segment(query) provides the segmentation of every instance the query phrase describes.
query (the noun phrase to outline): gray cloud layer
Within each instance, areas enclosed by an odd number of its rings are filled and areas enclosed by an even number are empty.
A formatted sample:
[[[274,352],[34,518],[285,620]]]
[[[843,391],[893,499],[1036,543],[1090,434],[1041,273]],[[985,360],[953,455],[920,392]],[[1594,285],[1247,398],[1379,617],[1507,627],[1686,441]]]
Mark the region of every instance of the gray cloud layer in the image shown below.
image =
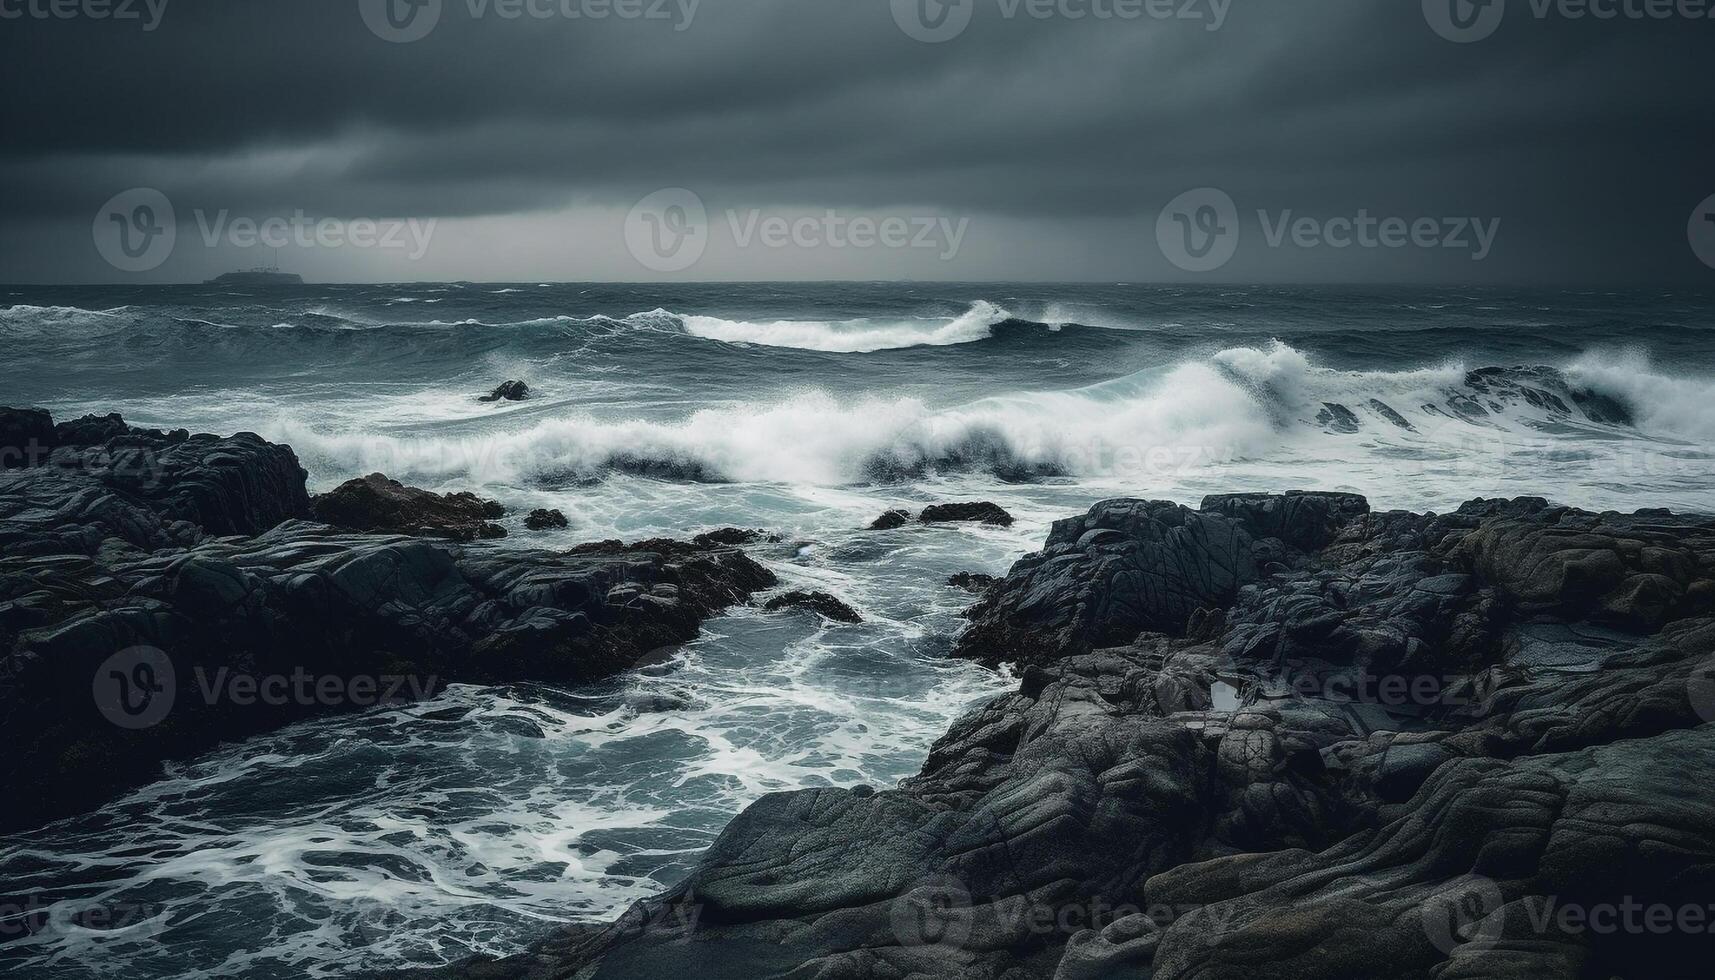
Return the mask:
[[[602,10],[602,0],[535,0],[548,17],[502,18],[491,0],[445,0],[434,31],[414,43],[387,43],[365,26],[357,0],[170,0],[153,31],[134,21],[18,17],[1,20],[0,177],[0,281],[123,279],[89,245],[90,220],[107,197],[130,186],[160,187],[179,208],[249,214],[440,217],[433,253],[409,269],[354,259],[317,268],[337,278],[650,278],[607,233],[635,200],[665,185],[693,188],[711,207],[969,216],[972,243],[960,261],[919,269],[895,255],[716,254],[688,277],[835,277],[1184,279],[1155,248],[1154,214],[1181,190],[1218,186],[1238,201],[1246,238],[1225,279],[1709,281],[1685,239],[1692,208],[1715,190],[1715,96],[1706,80],[1715,20],[1535,16],[1536,0],[1512,0],[1490,39],[1456,45],[1433,32],[1418,0],[1235,0],[1212,31],[1213,0],[1173,0],[1201,20],[1033,17],[1007,0],[975,0],[970,26],[956,39],[932,45],[909,38],[884,0],[642,0],[666,18],[564,17],[564,9]],[[1255,211],[1329,217],[1372,215],[1500,218],[1501,234],[1484,262],[1444,250],[1270,248]],[[167,265],[155,277],[194,276],[233,260],[220,251]],[[1110,0],[1063,0],[1064,11],[1115,10]],[[0,0],[12,12],[54,0]]]

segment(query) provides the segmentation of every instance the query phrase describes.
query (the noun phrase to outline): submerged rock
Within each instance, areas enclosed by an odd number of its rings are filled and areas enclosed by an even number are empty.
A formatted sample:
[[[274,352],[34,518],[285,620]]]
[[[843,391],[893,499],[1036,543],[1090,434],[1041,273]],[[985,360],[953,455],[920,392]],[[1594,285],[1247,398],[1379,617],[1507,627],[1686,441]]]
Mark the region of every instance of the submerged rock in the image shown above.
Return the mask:
[[[497,387],[491,394],[480,397],[480,401],[489,403],[501,401],[523,401],[530,397],[530,389],[524,381],[510,380]]]
[[[738,528],[725,528],[696,535],[692,540],[696,543],[706,545],[740,546],[764,542],[778,543],[781,539],[762,530]]]
[[[999,580],[993,576],[978,573],[960,572],[950,577],[947,582],[949,586],[975,592],[981,592],[995,585]]]
[[[905,526],[913,518],[908,510],[897,509],[888,511],[878,518],[869,526],[868,530],[892,530]]]
[[[768,599],[763,608],[768,611],[777,611],[785,609],[808,609],[834,621],[854,624],[862,622],[862,617],[847,604],[835,597],[823,592],[793,591]]]
[[[997,505],[989,502],[974,502],[937,505],[926,508],[920,516],[921,523],[946,523],[965,522],[1007,527],[1014,523],[1014,517]]]
[[[556,509],[538,509],[533,511],[525,518],[525,525],[528,530],[537,531],[569,528],[569,522],[563,513]]]
[[[383,532],[466,541],[506,537],[506,530],[493,522],[506,514],[502,504],[465,492],[442,495],[404,485],[379,473],[346,482],[328,493],[313,497],[311,510],[314,519],[338,527],[361,532]]]
[[[986,597],[959,649],[975,659],[1023,663],[1020,688],[965,715],[937,742],[919,775],[886,792],[811,789],[763,797],[730,823],[683,884],[635,906],[603,930],[564,930],[514,959],[468,961],[435,974],[455,977],[638,976],[697,971],[760,977],[788,976],[812,963],[816,977],[878,980],[907,977],[1207,980],[1609,976],[1704,977],[1712,947],[1705,916],[1715,864],[1715,624],[1704,598],[1715,583],[1715,520],[1655,513],[1591,515],[1534,500],[1478,501],[1444,517],[1370,512],[1360,497],[1306,495],[1211,497],[1200,512],[1163,502],[1109,501],[1054,527],[1041,554],[1026,557]],[[1594,928],[1558,911],[1635,913],[1632,928]],[[1643,927],[1643,910],[1698,911],[1697,926]]]

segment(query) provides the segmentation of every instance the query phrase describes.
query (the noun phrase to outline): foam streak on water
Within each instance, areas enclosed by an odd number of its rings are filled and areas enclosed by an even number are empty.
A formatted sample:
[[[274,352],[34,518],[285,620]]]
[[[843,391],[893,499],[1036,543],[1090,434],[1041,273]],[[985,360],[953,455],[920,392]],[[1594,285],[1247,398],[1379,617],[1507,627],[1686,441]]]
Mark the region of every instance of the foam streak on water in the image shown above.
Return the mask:
[[[249,429],[294,446],[318,490],[376,470],[434,490],[473,490],[506,504],[512,545],[554,547],[607,538],[679,537],[722,526],[765,527],[783,539],[754,549],[788,586],[832,592],[862,612],[863,625],[831,625],[808,613],[730,612],[671,660],[587,689],[454,687],[427,704],[305,723],[208,754],[99,812],[0,840],[0,881],[47,925],[24,936],[0,909],[0,971],[39,977],[298,977],[518,951],[560,922],[598,920],[682,878],[732,815],[765,792],[817,786],[891,785],[918,769],[932,742],[966,708],[1010,686],[1007,678],[944,657],[971,596],[943,585],[953,572],[999,573],[1042,540],[1049,523],[1113,495],[1196,501],[1209,492],[1294,489],[1357,490],[1379,507],[1445,510],[1475,496],[1543,495],[1583,508],[1715,510],[1715,297],[1697,294],[873,284],[623,286],[430,284],[298,287],[246,295],[190,287],[23,289],[0,292],[0,391],[61,416],[120,410],[131,422],[225,433]],[[1020,518],[1018,526],[860,530],[884,510],[955,500],[993,500]],[[520,516],[539,506],[562,509],[573,526],[547,534],[524,531]],[[526,403],[484,404],[475,397],[514,377],[535,391]],[[91,927],[90,908],[116,919]]]

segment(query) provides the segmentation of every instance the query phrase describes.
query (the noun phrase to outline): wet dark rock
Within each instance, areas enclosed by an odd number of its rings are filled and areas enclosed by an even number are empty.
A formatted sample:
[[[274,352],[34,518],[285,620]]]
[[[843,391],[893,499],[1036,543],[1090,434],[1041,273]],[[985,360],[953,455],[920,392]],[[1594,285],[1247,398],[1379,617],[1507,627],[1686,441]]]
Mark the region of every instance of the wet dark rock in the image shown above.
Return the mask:
[[[9,748],[0,767],[0,829],[19,829],[97,806],[123,790],[158,777],[163,763],[309,716],[431,696],[450,683],[584,682],[622,671],[655,652],[693,639],[707,617],[776,585],[773,575],[737,549],[678,541],[605,542],[561,552],[509,550],[390,534],[353,533],[310,521],[305,477],[290,449],[247,434],[224,438],[129,430],[98,445],[61,445],[33,469],[0,471],[0,734]],[[408,492],[405,501],[464,514],[491,514],[484,502]],[[338,697],[318,695],[316,681],[334,682]]]
[[[762,530],[737,528],[725,528],[696,535],[693,539],[695,543],[705,545],[719,545],[735,547],[765,542],[778,543],[781,539]]]
[[[495,389],[491,394],[481,397],[480,401],[489,403],[501,401],[523,401],[530,397],[530,389],[523,381],[512,380],[504,383]]]
[[[834,621],[854,624],[862,622],[862,617],[848,605],[834,596],[821,592],[793,591],[769,599],[764,606],[766,611],[777,611],[785,609],[808,609]]]
[[[1356,433],[1361,429],[1361,420],[1347,407],[1338,403],[1324,403],[1323,408],[1319,411],[1316,423],[1329,431],[1345,434]]]
[[[1410,431],[1415,431],[1415,427],[1403,416],[1390,406],[1378,399],[1372,399],[1368,402],[1371,409],[1395,426]]]
[[[960,572],[950,577],[947,583],[949,586],[975,592],[982,592],[995,585],[1000,580],[992,576],[978,573]]]
[[[0,469],[22,468],[41,464],[57,443],[56,431],[50,414],[42,410],[0,407]]]
[[[937,505],[926,508],[920,516],[921,523],[978,523],[1006,527],[1014,524],[1014,517],[997,505],[989,502],[974,502]]]
[[[191,544],[209,534],[258,534],[288,520],[308,517],[309,499],[304,488],[305,474],[290,448],[271,444],[248,432],[226,437],[126,428],[103,443],[86,443],[80,430],[57,430],[58,445],[40,463],[28,469],[0,470],[0,546],[9,554],[96,553],[109,540],[143,550]],[[113,431],[103,418],[102,431]]]
[[[1300,550],[1317,550],[1332,542],[1353,520],[1369,513],[1369,503],[1361,496],[1347,493],[1289,492],[1284,495],[1258,494],[1224,494],[1205,497],[1200,507],[1203,512],[1223,515],[1240,524],[1255,539],[1277,538],[1290,547]]]
[[[1201,513],[1169,502],[1120,500],[1098,504],[1086,516],[1055,522],[1043,551],[1026,557],[968,613],[973,625],[960,640],[955,655],[988,662],[1035,662],[1127,642],[1143,631],[1181,634],[1197,609],[1225,607],[1235,599],[1239,589],[1260,575],[1251,553],[1252,537],[1241,525],[1223,515]]]
[[[556,509],[538,509],[533,511],[525,518],[525,525],[528,530],[537,531],[569,528],[569,522],[562,512]]]
[[[904,526],[912,520],[911,512],[904,510],[890,510],[878,518],[869,526],[869,530],[893,530]]]
[[[313,497],[311,511],[315,520],[352,531],[396,533],[466,542],[506,537],[505,529],[492,522],[506,515],[502,504],[465,492],[442,495],[404,485],[379,473],[346,482],[328,493]]]
[[[1202,512],[1161,502],[1111,501],[1055,526],[1042,553],[1024,558],[984,601],[960,649],[967,657],[1023,664],[1019,689],[970,712],[935,744],[920,774],[891,790],[863,793],[826,788],[765,796],[732,821],[683,884],[637,905],[604,929],[555,932],[518,958],[470,961],[438,972],[449,977],[628,976],[711,968],[717,975],[786,976],[880,980],[908,977],[1207,980],[1344,980],[1708,975],[1709,929],[1565,928],[1558,907],[1708,909],[1715,870],[1715,622],[1704,600],[1715,581],[1715,519],[1652,513],[1591,515],[1535,500],[1476,501],[1447,516],[1371,512],[1358,497],[1212,497]],[[1265,541],[1274,571],[1245,561]]]
[[[59,444],[70,446],[92,446],[129,435],[132,430],[118,413],[111,413],[104,416],[87,415],[71,421],[58,423],[55,427],[56,438]]]

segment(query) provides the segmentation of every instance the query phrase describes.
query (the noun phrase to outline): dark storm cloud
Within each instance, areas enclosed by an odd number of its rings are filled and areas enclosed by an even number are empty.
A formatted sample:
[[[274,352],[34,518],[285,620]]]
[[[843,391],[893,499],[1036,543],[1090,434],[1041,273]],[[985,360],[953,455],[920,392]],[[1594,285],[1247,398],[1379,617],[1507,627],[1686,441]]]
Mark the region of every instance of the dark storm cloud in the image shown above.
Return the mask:
[[[1002,16],[1008,0],[977,0],[969,29],[944,44],[909,39],[883,0],[673,0],[661,19],[472,16],[474,0],[445,0],[439,25],[419,42],[389,44],[366,28],[355,0],[170,0],[154,31],[116,20],[0,20],[7,98],[0,103],[0,220],[13,227],[82,226],[112,192],[141,184],[238,213],[520,215],[583,205],[624,207],[655,188],[692,186],[714,206],[915,207],[1048,223],[1117,219],[1153,229],[1154,212],[1183,189],[1213,184],[1231,193],[1243,211],[1292,209],[1295,214],[1493,215],[1505,219],[1507,247],[1477,273],[1450,264],[1448,278],[1702,279],[1682,234],[1693,204],[1715,191],[1715,104],[1704,67],[1715,44],[1715,21],[1537,18],[1518,0],[1492,39],[1455,45],[1431,31],[1419,0],[1234,0],[1218,32],[1209,21]],[[1250,249],[1235,275],[1288,279],[1310,267],[1304,257]],[[1413,277],[1402,256],[1350,255],[1345,278]],[[1175,1],[1207,16],[1210,0]],[[23,248],[14,233],[0,247],[13,257]],[[1028,241],[1006,246],[1026,266]],[[52,0],[0,0],[4,10]],[[1416,257],[1429,270],[1446,257]]]

